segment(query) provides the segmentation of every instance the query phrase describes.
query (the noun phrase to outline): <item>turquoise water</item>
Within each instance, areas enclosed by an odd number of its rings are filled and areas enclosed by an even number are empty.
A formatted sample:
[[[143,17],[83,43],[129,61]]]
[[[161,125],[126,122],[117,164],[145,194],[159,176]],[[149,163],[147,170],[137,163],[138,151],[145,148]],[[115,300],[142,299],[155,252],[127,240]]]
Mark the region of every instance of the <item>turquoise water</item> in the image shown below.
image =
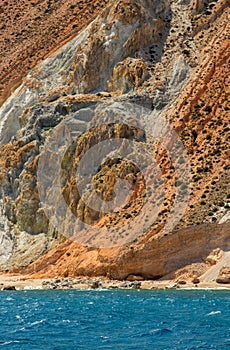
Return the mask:
[[[222,350],[230,349],[230,291],[140,291],[136,290],[80,291],[72,290],[62,291],[52,290],[42,291],[4,291],[0,292],[0,348],[7,349],[34,349],[38,350],[49,349],[55,350],[68,349],[144,349],[148,350],[157,349],[218,349]]]

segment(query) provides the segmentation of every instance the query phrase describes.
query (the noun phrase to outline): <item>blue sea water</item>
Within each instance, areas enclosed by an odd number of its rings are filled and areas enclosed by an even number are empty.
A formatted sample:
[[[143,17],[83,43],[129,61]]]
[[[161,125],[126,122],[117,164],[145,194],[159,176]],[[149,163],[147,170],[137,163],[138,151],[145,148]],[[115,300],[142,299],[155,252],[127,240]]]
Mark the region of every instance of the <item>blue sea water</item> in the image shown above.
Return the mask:
[[[139,349],[143,350],[162,349],[172,350],[181,349],[217,349],[221,350],[230,349],[230,291],[184,291],[108,290],[95,291],[59,290],[39,291],[0,291],[0,349],[33,349],[40,350],[85,349],[89,350],[100,349]]]

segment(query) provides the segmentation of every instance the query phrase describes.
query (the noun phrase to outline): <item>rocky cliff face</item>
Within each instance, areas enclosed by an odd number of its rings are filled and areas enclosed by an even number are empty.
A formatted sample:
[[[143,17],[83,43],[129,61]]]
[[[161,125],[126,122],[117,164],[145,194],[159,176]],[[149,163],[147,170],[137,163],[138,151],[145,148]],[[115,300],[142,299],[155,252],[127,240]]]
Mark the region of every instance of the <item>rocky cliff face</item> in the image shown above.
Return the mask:
[[[33,0],[35,1],[22,0],[16,4],[14,0],[0,1],[1,34],[0,43],[0,105],[4,102],[9,95],[20,85],[21,81],[38,62],[45,58],[52,52],[75,36],[80,30],[84,28],[101,12],[108,2],[108,0],[102,1],[94,1],[90,0],[78,1],[70,0],[66,1],[62,0]]]
[[[149,278],[160,278],[188,264],[203,260],[214,248],[229,249],[229,145],[228,68],[229,58],[228,25],[229,12],[228,1],[127,1],[105,1],[103,13],[75,36],[75,28],[65,37],[75,37],[31,70],[17,90],[5,101],[0,110],[0,235],[1,239],[0,260],[2,269],[27,267],[27,272],[37,271],[41,275],[107,275],[113,278],[124,278],[133,274]],[[85,6],[90,2],[82,2],[82,11],[87,11],[91,20],[99,11],[97,4],[88,13]],[[56,11],[64,6],[61,1],[48,5]],[[87,243],[89,247],[83,247],[80,243]],[[155,163],[149,160],[154,155]],[[34,63],[41,58],[37,55]],[[28,265],[39,258],[33,265]]]

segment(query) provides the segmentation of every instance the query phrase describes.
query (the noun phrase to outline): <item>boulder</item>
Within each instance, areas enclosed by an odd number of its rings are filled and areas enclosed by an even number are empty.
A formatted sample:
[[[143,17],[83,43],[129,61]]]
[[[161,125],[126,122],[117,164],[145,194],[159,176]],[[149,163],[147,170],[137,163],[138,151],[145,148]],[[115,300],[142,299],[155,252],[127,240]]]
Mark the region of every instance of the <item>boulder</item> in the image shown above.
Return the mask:
[[[7,291],[16,290],[15,286],[7,286],[3,287],[3,290],[9,290]]]
[[[206,259],[206,262],[210,264],[210,265],[214,265],[221,259],[223,255],[223,251],[219,248],[215,249],[210,253]]]
[[[128,288],[130,286],[129,283],[125,282],[121,282],[123,283],[120,283],[118,287],[121,288]]]
[[[220,271],[216,280],[217,283],[229,284],[230,282],[230,267],[223,267]]]
[[[101,285],[99,281],[93,281],[91,285],[89,286],[93,289],[96,289],[100,287],[100,285]]]
[[[185,285],[187,282],[184,280],[178,280],[177,283],[179,285]]]
[[[199,284],[200,283],[200,279],[197,277],[193,277],[192,282],[194,284]]]
[[[144,279],[142,276],[138,275],[129,275],[126,279],[126,280],[131,282],[136,281],[143,281]]]
[[[135,281],[131,283],[130,286],[132,289],[140,289],[141,287],[141,281]]]

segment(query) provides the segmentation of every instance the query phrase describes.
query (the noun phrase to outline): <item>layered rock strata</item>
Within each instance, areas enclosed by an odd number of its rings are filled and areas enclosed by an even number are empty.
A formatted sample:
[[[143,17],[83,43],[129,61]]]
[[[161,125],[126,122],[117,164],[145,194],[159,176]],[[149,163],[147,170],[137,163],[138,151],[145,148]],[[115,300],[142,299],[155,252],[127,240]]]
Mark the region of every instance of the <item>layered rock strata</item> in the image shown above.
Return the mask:
[[[38,271],[37,276],[67,275],[106,275],[112,278],[127,278],[132,275],[155,279],[165,276],[188,264],[202,261],[214,248],[229,249],[229,148],[228,65],[229,61],[228,22],[229,14],[228,1],[205,2],[183,1],[112,1],[94,21],[64,46],[30,71],[23,83],[3,104],[0,111],[0,171],[1,263],[2,269],[20,269],[40,257],[26,272]],[[176,167],[185,172],[186,166],[179,154],[175,153],[174,165],[164,147],[151,138],[151,124],[155,129],[160,118],[164,118],[178,134],[188,157],[191,169],[190,196],[182,219],[176,224],[176,212],[174,229],[166,233],[163,229],[179,193],[182,204],[186,194],[182,178],[176,180]],[[118,147],[118,154],[127,154],[124,161],[117,155],[111,162],[105,157],[89,178],[97,192],[88,187],[79,195],[75,178],[78,164],[89,149],[110,138],[124,140]],[[140,214],[145,204],[148,189],[139,166],[133,164],[133,153],[138,164],[143,157],[138,148],[153,150],[165,189],[163,198],[154,198],[154,202],[159,211],[157,219]],[[58,209],[42,207],[38,171],[47,172],[46,164],[58,161],[61,155],[60,193],[45,197],[57,203],[64,200],[70,210],[62,213],[64,218],[58,231],[50,218],[57,215]],[[111,245],[124,244],[120,247],[102,249],[88,248],[66,240],[66,229],[70,233],[82,228],[79,221],[100,229],[104,227],[112,231]],[[132,190],[132,195],[127,203],[111,213],[100,207],[101,200],[107,203],[113,199],[117,177],[125,182]],[[130,242],[125,240],[125,233],[122,228],[131,225],[135,219],[137,234]],[[57,155],[52,157],[53,148],[43,156],[53,135],[57,135]],[[146,125],[129,123],[138,111]],[[62,125],[68,126],[72,131],[65,141]],[[126,147],[125,140],[135,142],[138,146]],[[76,226],[71,222],[72,214],[79,219]],[[157,179],[155,168],[151,167],[152,178]],[[43,158],[46,162],[39,168]],[[166,145],[172,141],[169,136]],[[69,145],[63,154],[63,147]]]

